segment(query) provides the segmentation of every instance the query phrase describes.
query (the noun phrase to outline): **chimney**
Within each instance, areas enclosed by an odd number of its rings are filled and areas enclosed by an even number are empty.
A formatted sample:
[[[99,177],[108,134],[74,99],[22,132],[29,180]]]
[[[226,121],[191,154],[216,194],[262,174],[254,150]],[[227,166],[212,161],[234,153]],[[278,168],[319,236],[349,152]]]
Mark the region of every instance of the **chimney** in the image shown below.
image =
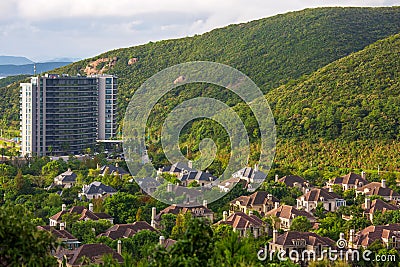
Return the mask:
[[[275,182],[278,182],[279,178],[278,174],[276,174],[275,177]]]
[[[366,174],[363,170],[361,173],[361,177],[364,179],[366,179]]]
[[[387,180],[383,179],[381,181],[381,186],[382,188],[386,188],[386,181]]]
[[[279,202],[275,202],[274,205],[275,209],[279,208],[280,204]]]
[[[156,207],[152,207],[152,212],[151,221],[151,225],[154,229],[155,227],[155,223],[156,211]]]
[[[67,168],[69,169],[66,171],[71,172],[71,168]]]
[[[99,170],[100,169],[100,165],[101,164],[97,163],[96,168],[97,169]]]
[[[355,230],[354,229],[350,229],[349,234],[349,243],[353,244],[355,235]]]
[[[249,216],[252,216],[253,215],[253,211],[251,210],[249,210]]]
[[[365,209],[370,209],[371,207],[371,199],[367,197],[365,197]]]
[[[271,200],[272,198],[272,194],[268,194],[267,197],[268,200]]]
[[[203,200],[203,206],[207,208],[207,203],[208,205],[207,201],[208,200]]]
[[[333,192],[333,188],[331,187],[329,187],[329,192]]]
[[[227,221],[227,211],[223,211],[223,221]]]
[[[273,231],[273,238],[272,242],[275,243],[276,243],[277,239],[278,231],[279,230],[275,229]]]
[[[89,211],[93,212],[93,205],[91,202],[89,205]]]
[[[119,240],[117,242],[117,253],[121,255],[122,253],[122,242],[123,241]]]
[[[254,172],[258,172],[258,164],[255,164],[254,167]]]
[[[173,190],[173,185],[170,183],[168,183],[167,188],[167,192],[172,192]]]
[[[66,211],[66,205],[64,204],[62,204],[62,211]]]
[[[165,242],[165,237],[164,236],[160,236],[159,239],[159,244],[162,246],[164,246]]]
[[[62,221],[62,223],[60,223],[60,230],[65,230],[65,225]]]
[[[118,162],[116,162],[115,165],[116,168],[120,167],[119,166]]]
[[[189,160],[188,162],[188,166],[191,170],[193,167],[193,161]]]

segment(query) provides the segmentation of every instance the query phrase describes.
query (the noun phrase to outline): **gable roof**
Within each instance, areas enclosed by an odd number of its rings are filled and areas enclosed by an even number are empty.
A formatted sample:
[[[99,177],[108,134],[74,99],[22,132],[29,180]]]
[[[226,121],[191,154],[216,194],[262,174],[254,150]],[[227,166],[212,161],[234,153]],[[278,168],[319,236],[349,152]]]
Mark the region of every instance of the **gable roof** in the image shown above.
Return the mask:
[[[372,244],[374,241],[379,240],[383,243],[385,238],[386,240],[393,237],[391,236],[397,236],[395,237],[400,238],[400,224],[389,224],[387,225],[369,226],[365,228],[359,232],[355,235],[353,243],[358,246],[361,246],[366,247]]]
[[[67,182],[75,182],[77,177],[77,175],[69,169],[67,171],[55,177],[58,181]]]
[[[61,221],[63,215],[68,213],[72,213],[79,214],[82,216],[78,220],[83,220],[87,218],[91,220],[108,219],[112,219],[114,218],[105,213],[95,213],[83,206],[73,206],[71,209],[67,210],[61,211],[50,217],[51,220],[60,221]]]
[[[125,238],[130,237],[134,235],[138,232],[143,230],[156,231],[151,225],[144,221],[139,221],[131,224],[116,224],[111,227],[103,233],[102,233],[97,236],[106,236],[114,240],[122,238]]]
[[[217,178],[210,174],[211,173],[200,171],[191,171],[186,173],[185,173],[181,176],[180,180],[182,181],[191,180],[202,181],[206,181],[210,182],[211,181],[215,181]]]
[[[296,208],[292,206],[286,205],[282,205],[277,208],[275,208],[269,211],[264,215],[267,216],[275,216],[280,218],[291,219],[292,219],[299,216],[303,216],[310,220],[311,221],[316,221],[316,218],[309,213],[303,210],[299,210]]]
[[[380,199],[376,199],[372,201],[369,209],[366,208],[365,204],[366,203],[362,204],[362,208],[364,209],[366,213],[372,214],[377,211],[381,211],[384,212],[388,210],[399,210],[400,208],[400,207],[397,206],[386,202]]]
[[[323,198],[323,201],[329,200],[340,199],[342,198],[337,195],[337,194],[333,192],[329,192],[329,191],[323,188],[315,188],[313,189],[298,198],[299,199],[304,196],[304,200],[307,201],[322,201],[321,198]]]
[[[384,197],[391,197],[395,196],[396,197],[400,197],[400,194],[388,187],[382,187],[382,183],[380,182],[371,182],[364,186],[357,189],[358,192],[361,192],[365,194],[366,195],[378,195]]]
[[[274,243],[279,245],[286,246],[294,246],[293,242],[298,240],[301,239],[305,240],[307,245],[315,246],[320,245],[325,246],[329,246],[331,247],[335,245],[335,241],[327,237],[323,237],[318,235],[318,234],[311,232],[306,232],[288,231],[283,234],[278,236],[276,242]]]
[[[110,186],[109,186],[97,181],[96,181],[94,182],[93,182],[87,186],[84,187],[83,193],[88,195],[95,194],[102,194],[115,193],[118,191]]]
[[[358,174],[351,172],[341,177],[337,177],[332,180],[331,182],[334,184],[346,184],[359,186],[361,184],[362,184],[361,186],[363,186],[369,183],[366,179],[362,178],[362,176]]]
[[[127,171],[121,167],[110,164],[109,165],[105,165],[100,168],[100,174],[104,175],[106,172],[107,170],[109,174],[113,174],[118,173],[120,175],[130,174]]]
[[[56,229],[56,228],[52,226],[47,225],[45,226],[38,226],[36,227],[40,230],[43,230],[49,232],[57,238],[69,240],[67,241],[77,241],[79,240],[66,230],[64,230]]]
[[[232,175],[234,177],[240,177],[252,179],[257,180],[264,180],[267,176],[265,173],[256,169],[250,168],[252,167],[244,167]]]
[[[65,254],[68,264],[75,266],[81,266],[82,263],[81,260],[82,257],[87,257],[92,264],[97,263],[101,263],[104,255],[108,254],[112,255],[113,258],[120,263],[123,263],[123,257],[105,244],[85,244],[80,247],[72,251],[64,250],[59,254],[57,256],[61,261]]]
[[[162,219],[162,215],[165,214],[172,214],[177,215],[181,212],[183,213],[190,212],[194,216],[201,216],[211,214],[213,214],[213,211],[204,206],[200,205],[191,207],[186,207],[178,206],[175,204],[173,204],[164,209],[157,214],[155,218],[156,221],[160,221]]]
[[[226,221],[221,220],[216,224],[226,224],[230,225],[235,229],[239,229],[239,230],[243,229],[247,229],[250,227],[261,227],[266,224],[261,219],[254,215],[247,215],[246,213],[240,212],[236,212],[226,218]]]
[[[240,205],[250,207],[257,205],[267,204],[268,201],[276,202],[280,202],[279,199],[278,199],[271,194],[268,193],[264,191],[258,191],[248,196],[241,196],[230,202],[234,205],[238,200],[240,203]]]
[[[295,183],[297,183],[303,186],[308,183],[305,179],[299,176],[295,175],[288,175],[279,179],[278,182],[284,183],[286,186],[290,187],[294,187]]]

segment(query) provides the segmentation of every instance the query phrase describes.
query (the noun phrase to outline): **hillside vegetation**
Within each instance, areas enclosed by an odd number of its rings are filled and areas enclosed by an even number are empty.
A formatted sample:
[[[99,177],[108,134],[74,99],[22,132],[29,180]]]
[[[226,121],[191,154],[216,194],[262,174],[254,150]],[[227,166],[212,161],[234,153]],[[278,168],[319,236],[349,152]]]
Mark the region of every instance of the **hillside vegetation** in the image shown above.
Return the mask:
[[[352,54],[375,42],[400,32],[400,7],[388,8],[326,8],[308,9],[214,30],[202,35],[173,40],[169,40],[110,51],[93,58],[83,60],[55,70],[56,73],[82,74],[89,73],[109,73],[119,75],[119,117],[121,121],[128,102],[136,89],[148,78],[160,70],[179,63],[198,60],[206,60],[227,64],[238,69],[250,77],[266,94],[275,115],[279,139],[277,162],[284,164],[309,164],[309,160],[327,165],[338,165],[344,162],[350,167],[354,165],[353,155],[339,153],[343,159],[329,164],[318,154],[308,159],[301,159],[305,149],[322,149],[328,141],[327,155],[332,154],[334,149],[348,148],[359,156],[364,147],[351,142],[362,142],[375,150],[375,144],[380,148],[398,138],[398,89],[398,35],[375,44],[358,53]],[[173,107],[185,100],[198,96],[210,96],[221,100],[234,107],[246,122],[252,141],[253,161],[257,158],[258,133],[254,131],[256,125],[251,113],[239,99],[222,88],[206,85],[194,86],[181,86],[163,98],[155,108],[150,123],[150,151],[161,163],[165,160],[160,156],[159,129],[165,117]],[[221,129],[211,123],[196,121],[186,127],[181,140],[193,158],[197,153],[199,139],[218,133],[217,145],[221,148],[229,144]],[[18,82],[8,87],[0,89],[1,96],[5,98],[0,104],[0,116],[7,125],[18,125]],[[221,153],[215,165],[216,170],[227,161]]]

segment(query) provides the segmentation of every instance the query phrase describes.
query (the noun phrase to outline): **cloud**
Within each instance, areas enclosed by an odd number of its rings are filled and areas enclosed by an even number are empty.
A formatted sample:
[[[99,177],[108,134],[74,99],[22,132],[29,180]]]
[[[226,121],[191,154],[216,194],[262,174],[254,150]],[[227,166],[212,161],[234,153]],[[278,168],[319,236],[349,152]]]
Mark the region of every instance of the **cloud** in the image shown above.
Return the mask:
[[[89,57],[108,50],[121,47],[125,47],[168,38],[175,38],[200,34],[215,28],[235,23],[244,22],[304,8],[322,6],[389,6],[395,4],[395,0],[327,0],[322,1],[310,0],[297,1],[292,0],[277,2],[261,0],[223,0],[219,1],[211,0],[171,0],[167,1],[153,0],[119,0],[112,2],[108,0],[58,0],[54,1],[42,0],[0,0],[0,54],[24,55],[35,60],[57,57]]]

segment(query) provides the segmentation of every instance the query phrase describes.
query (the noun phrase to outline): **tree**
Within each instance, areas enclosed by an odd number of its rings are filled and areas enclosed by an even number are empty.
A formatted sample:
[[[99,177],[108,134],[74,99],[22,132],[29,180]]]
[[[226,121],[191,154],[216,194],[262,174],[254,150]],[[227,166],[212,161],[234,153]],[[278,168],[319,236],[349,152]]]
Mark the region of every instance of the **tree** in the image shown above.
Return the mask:
[[[176,223],[172,230],[171,234],[171,238],[175,239],[179,239],[182,238],[185,233],[187,229],[188,225],[192,218],[191,214],[189,211],[185,213],[179,213],[176,218]]]
[[[172,230],[176,223],[177,215],[170,213],[165,213],[167,214],[163,214],[161,217],[160,225],[162,230],[163,235],[167,238],[171,235]]]
[[[293,219],[292,222],[290,229],[292,231],[306,232],[310,230],[312,227],[312,225],[310,221],[304,216],[298,216]]]
[[[128,221],[132,222],[135,221],[135,216],[138,208],[142,206],[143,203],[141,203],[138,197],[124,192],[118,192],[118,193],[106,198],[103,203],[104,211],[112,216],[113,216],[115,223],[127,223]]]
[[[0,262],[2,266],[55,266],[56,262],[55,258],[50,253],[51,250],[56,248],[56,242],[54,238],[51,234],[45,231],[38,230],[32,220],[31,214],[24,208],[20,205],[15,205],[11,206],[0,206]]]
[[[215,243],[213,251],[211,260],[209,261],[209,265],[214,266],[255,266],[259,262],[254,252],[254,248],[252,244],[250,238],[240,238],[237,232],[229,231],[225,237],[219,240]]]

